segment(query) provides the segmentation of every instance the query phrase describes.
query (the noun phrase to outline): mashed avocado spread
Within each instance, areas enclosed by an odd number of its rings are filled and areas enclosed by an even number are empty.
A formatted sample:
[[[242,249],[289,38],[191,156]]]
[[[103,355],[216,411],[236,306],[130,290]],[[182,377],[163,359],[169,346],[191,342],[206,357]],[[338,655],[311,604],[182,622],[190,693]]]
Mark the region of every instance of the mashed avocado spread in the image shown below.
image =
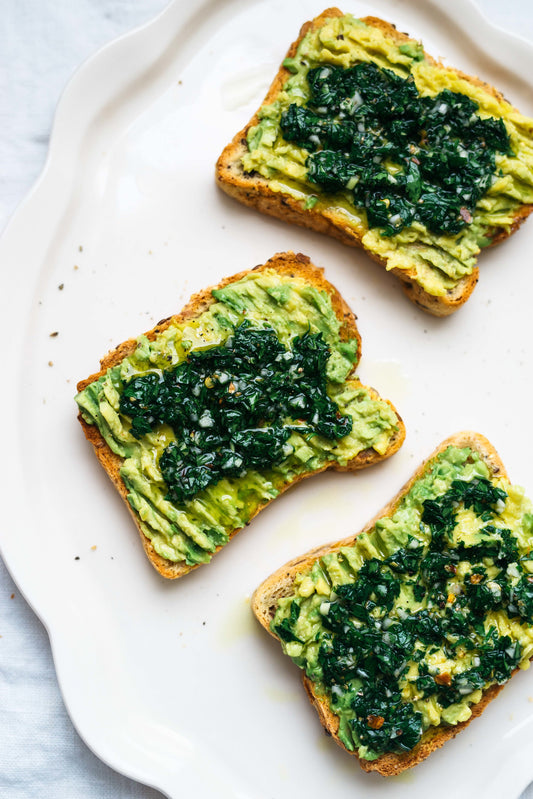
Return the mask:
[[[215,301],[198,318],[170,324],[151,341],[141,336],[135,351],[78,394],[76,399],[84,419],[98,428],[111,449],[123,459],[121,473],[132,509],[137,513],[141,528],[161,557],[191,565],[209,560],[216,548],[225,543],[233,530],[243,527],[261,505],[274,498],[287,483],[334,460],[342,466],[368,447],[383,454],[398,428],[398,419],[388,402],[373,398],[354,376],[347,379],[358,359],[357,339],[341,340],[339,322],[327,293],[310,286],[303,278],[281,275],[272,270],[263,270],[212,292]]]
[[[533,650],[533,507],[520,488],[493,477],[479,455],[467,448],[449,447],[439,455],[401,501],[393,515],[380,518],[369,532],[360,534],[352,545],[323,556],[295,580],[293,594],[280,600],[271,626],[286,652],[306,673],[320,695],[326,695],[332,711],[339,717],[339,736],[346,747],[368,761],[384,753],[412,750],[429,726],[466,721],[487,687],[505,682],[516,667],[527,669]]]
[[[480,248],[488,246],[496,233],[509,231],[522,204],[533,203],[533,122],[479,85],[426,60],[421,46],[413,42],[398,45],[380,30],[349,15],[331,19],[304,37],[295,56],[283,62],[291,74],[274,103],[261,107],[258,124],[248,130],[248,151],[242,159],[243,170],[264,175],[272,189],[301,200],[305,208],[315,208],[326,216],[339,215],[361,237],[364,247],[386,261],[388,269],[415,269],[417,280],[428,293],[438,296],[453,288],[460,279],[473,271]]]

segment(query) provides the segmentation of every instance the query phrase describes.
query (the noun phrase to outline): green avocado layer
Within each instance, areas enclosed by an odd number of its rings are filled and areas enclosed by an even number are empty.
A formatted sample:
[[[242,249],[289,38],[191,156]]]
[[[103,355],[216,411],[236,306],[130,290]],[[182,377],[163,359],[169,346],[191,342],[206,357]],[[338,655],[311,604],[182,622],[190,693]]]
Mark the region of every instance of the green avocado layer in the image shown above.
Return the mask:
[[[429,727],[466,721],[488,686],[505,682],[516,667],[527,668],[533,652],[533,507],[521,489],[493,476],[475,451],[451,446],[437,456],[400,502],[393,515],[380,518],[370,531],[360,534],[353,544],[319,558],[308,571],[297,576],[292,594],[280,600],[271,628],[280,639],[284,650],[313,681],[317,694],[326,696],[331,709],[339,717],[339,736],[346,748],[371,761],[386,752],[402,752],[411,750]]]
[[[327,293],[318,291],[301,278],[278,274],[273,270],[263,270],[213,292],[214,301],[207,310],[193,320],[171,324],[152,341],[142,336],[134,353],[109,370],[76,397],[83,417],[89,424],[96,424],[112,451],[122,458],[121,476],[128,490],[128,498],[143,531],[161,556],[172,561],[184,561],[190,565],[208,561],[217,547],[225,543],[233,530],[242,528],[262,505],[272,499],[289,483],[299,476],[335,462],[343,466],[368,447],[381,455],[385,452],[398,429],[398,419],[390,405],[383,400],[373,398],[355,377],[347,379],[358,359],[357,340],[340,341],[340,325]],[[283,443],[287,454],[281,461],[248,470],[244,476],[226,476],[182,501],[171,500],[161,469],[161,455],[180,444],[171,425],[157,422],[150,431],[141,434],[132,425],[131,416],[121,412],[121,400],[126,386],[136,378],[152,374],[161,377],[187,360],[187,356],[218,347],[235,338],[235,331],[242,328],[244,321],[246,330],[269,328],[287,351],[296,337],[319,336],[329,350],[324,376],[327,395],[339,408],[339,418],[349,416],[351,431],[341,438],[329,439],[320,434],[294,429]]]
[[[248,131],[248,151],[241,160],[244,171],[258,173],[269,180],[270,188],[300,200],[304,208],[313,208],[327,217],[340,217],[360,237],[365,248],[385,261],[388,269],[415,269],[418,283],[431,295],[440,296],[453,289],[463,277],[472,273],[481,248],[488,246],[496,233],[510,231],[521,205],[533,203],[533,121],[523,116],[505,101],[488,92],[481,84],[470,81],[425,59],[421,48],[414,43],[397,45],[379,29],[347,15],[331,19],[317,30],[306,33],[294,58],[286,60],[285,65],[291,73],[275,101],[261,108],[258,123]],[[459,233],[433,233],[417,217],[405,228],[399,223],[404,211],[394,210],[381,227],[370,226],[366,208],[354,200],[354,177],[348,180],[345,189],[326,191],[310,178],[309,164],[323,158],[328,145],[318,135],[311,138],[313,145],[309,150],[284,137],[281,127],[290,107],[307,107],[313,94],[308,80],[309,71],[321,67],[351,69],[354,65],[370,63],[403,79],[412,79],[422,99],[452,93],[466,97],[478,107],[476,114],[483,119],[503,120],[510,142],[509,151],[495,156],[496,171],[471,215],[467,207],[460,210],[466,225]],[[374,129],[374,121],[356,116],[366,107],[360,94],[356,92],[343,103],[342,118],[333,119],[334,124],[355,123],[360,135],[378,137],[384,146],[379,155],[390,190],[406,168],[387,157],[386,131]],[[421,148],[424,155],[424,136],[418,130],[411,144],[414,156]],[[450,113],[450,103],[439,102],[435,115],[444,114]],[[327,119],[326,106],[317,112],[324,117],[323,127],[333,123]],[[438,149],[431,157],[434,166],[441,154]],[[417,164],[408,167],[408,183]],[[375,217],[376,203],[368,198]],[[467,206],[469,195],[462,191]],[[402,229],[390,236],[395,227]]]

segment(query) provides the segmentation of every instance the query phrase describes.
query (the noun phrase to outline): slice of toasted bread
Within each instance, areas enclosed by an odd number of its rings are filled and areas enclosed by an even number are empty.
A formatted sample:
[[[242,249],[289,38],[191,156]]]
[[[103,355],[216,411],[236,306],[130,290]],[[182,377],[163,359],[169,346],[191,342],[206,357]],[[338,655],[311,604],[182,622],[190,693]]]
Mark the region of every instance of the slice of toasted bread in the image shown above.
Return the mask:
[[[323,270],[313,265],[308,257],[301,254],[284,253],[276,255],[263,265],[258,266],[248,272],[242,272],[223,280],[216,286],[206,289],[195,295],[179,314],[164,320],[145,335],[148,340],[153,341],[171,326],[198,319],[216,300],[212,291],[234,284],[249,275],[275,271],[276,275],[305,281],[307,285],[327,296],[340,325],[339,336],[342,342],[357,341],[357,353],[360,355],[360,338],[356,325],[356,318],[339,293],[324,277]],[[169,578],[177,578],[187,573],[200,564],[166,558],[156,551],[152,542],[143,531],[139,515],[131,506],[128,500],[128,489],[121,476],[124,458],[112,451],[96,424],[80,413],[78,417],[86,437],[92,445],[98,459],[128,507],[139,530],[144,548],[151,563],[162,576]],[[377,400],[393,414],[394,424],[387,433],[387,444],[385,450],[380,452],[370,446],[363,449],[344,465],[330,459],[321,468],[299,474],[292,480],[279,487],[277,493],[284,491],[304,477],[328,468],[343,470],[357,470],[373,464],[391,455],[399,449],[405,437],[404,424],[390,402],[380,399],[374,389],[367,387],[366,392],[371,399]],[[80,393],[133,353],[138,346],[138,340],[130,339],[102,358],[100,371],[77,384]],[[271,499],[253,508],[246,519],[246,525]],[[361,385],[353,373],[348,376],[346,384]],[[229,538],[233,537],[242,527],[225,530]]]
[[[357,536],[350,536],[339,541],[319,547],[287,563],[265,580],[255,591],[252,598],[252,609],[260,624],[274,637],[280,639],[272,630],[271,625],[280,599],[293,595],[294,580],[300,575],[308,573],[312,567],[322,556],[337,552],[342,548],[353,544]],[[448,740],[454,737],[486,709],[487,704],[502,690],[503,685],[495,684],[485,690],[480,701],[472,705],[470,719],[453,725],[439,724],[426,730],[418,744],[408,752],[381,754],[376,760],[366,760],[358,757],[357,752],[348,752],[357,756],[360,766],[366,771],[376,771],[385,776],[395,775],[419,763]],[[418,469],[393,500],[384,507],[357,535],[371,531],[378,519],[392,516],[403,498],[432,465],[436,457],[450,446],[469,449],[478,454],[488,467],[491,477],[507,479],[506,470],[496,451],[486,438],[475,432],[465,431],[454,435],[444,441]],[[339,737],[339,717],[331,710],[327,696],[317,690],[316,684],[303,673],[304,686],[310,701],[317,710],[320,720],[326,731],[342,747],[348,751]]]
[[[289,48],[286,58],[274,79],[260,109],[224,149],[216,164],[216,180],[222,190],[239,201],[264,213],[329,235],[350,246],[362,247],[371,258],[393,273],[400,280],[405,294],[417,305],[436,316],[446,316],[458,309],[470,296],[478,280],[478,268],[473,257],[473,265],[464,269],[463,273],[445,282],[445,287],[435,288],[421,278],[417,271],[415,249],[423,245],[422,239],[416,239],[406,250],[406,257],[400,267],[392,262],[391,254],[374,252],[364,243],[363,238],[368,229],[365,219],[354,222],[339,206],[334,196],[328,206],[328,195],[319,188],[303,180],[295,179],[296,193],[281,185],[287,179],[272,169],[273,177],[265,177],[257,171],[244,171],[243,158],[249,151],[247,136],[251,129],[259,124],[261,110],[275,102],[292,74],[285,64],[296,56],[300,45],[307,35],[319,30],[331,20],[344,15],[338,8],[329,8],[319,16],[303,25],[298,38]],[[477,78],[446,67],[421,50],[419,43],[400,32],[391,24],[375,17],[365,17],[360,22],[383,33],[387,40],[399,47],[412,45],[418,47],[424,58],[424,62],[437,68],[441,73],[441,88],[447,86],[447,75],[452,75],[466,86],[477,87],[484,93],[494,115],[514,117],[518,112],[506,102],[500,92]],[[483,247],[501,242],[513,233],[533,210],[532,200],[516,202],[505,225],[484,229]],[[529,152],[533,143],[533,122],[522,117],[530,141]],[[318,197],[320,201],[315,207],[308,207],[306,199],[310,196]],[[443,276],[438,267],[431,266],[431,275]],[[327,53],[321,56],[324,64],[329,63]],[[529,197],[533,197],[533,186],[529,186]],[[372,50],[368,51],[368,59],[373,61]],[[440,242],[435,248],[440,251]]]

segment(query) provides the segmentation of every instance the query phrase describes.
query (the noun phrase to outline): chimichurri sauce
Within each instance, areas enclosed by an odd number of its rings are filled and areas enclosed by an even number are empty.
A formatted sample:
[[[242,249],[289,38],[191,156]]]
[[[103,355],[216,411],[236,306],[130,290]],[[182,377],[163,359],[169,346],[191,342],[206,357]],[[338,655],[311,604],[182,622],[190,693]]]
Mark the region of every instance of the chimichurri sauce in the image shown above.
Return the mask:
[[[329,439],[338,439],[352,432],[352,418],[342,414],[326,392],[326,366],[330,353],[322,335],[309,333],[293,338],[289,349],[285,348],[272,328],[254,328],[245,322],[238,327],[224,345],[190,353],[187,360],[167,371],[136,376],[126,384],[120,400],[120,411],[131,418],[131,433],[138,438],[163,422],[171,427],[176,437],[166,448],[160,458],[159,464],[172,501],[182,502],[225,477],[241,477],[250,469],[267,468],[287,458],[293,451],[288,439],[293,429],[312,435],[319,434]]]
[[[352,67],[324,66],[311,69],[308,74],[310,98],[306,106],[292,103],[281,117],[281,129],[286,140],[296,143],[310,151],[307,161],[308,179],[326,192],[349,191],[354,206],[366,209],[369,228],[382,228],[382,235],[391,236],[418,221],[435,234],[457,234],[470,223],[477,203],[491,185],[496,171],[495,155],[510,152],[510,140],[503,121],[494,117],[482,118],[477,114],[478,105],[467,96],[446,89],[432,97],[420,95],[412,77],[405,78],[371,63],[360,63]]]

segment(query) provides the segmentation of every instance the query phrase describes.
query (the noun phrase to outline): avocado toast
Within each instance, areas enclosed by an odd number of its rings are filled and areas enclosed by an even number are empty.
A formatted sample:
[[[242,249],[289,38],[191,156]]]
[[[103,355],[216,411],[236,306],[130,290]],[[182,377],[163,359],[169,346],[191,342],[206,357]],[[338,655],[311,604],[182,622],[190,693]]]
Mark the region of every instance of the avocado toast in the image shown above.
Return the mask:
[[[416,765],[477,718],[518,668],[527,668],[533,653],[533,507],[520,488],[509,484],[503,463],[490,443],[478,433],[462,432],[444,441],[397,495],[358,535],[320,547],[285,564],[254,591],[252,608],[261,625],[281,642],[283,649],[303,671],[304,687],[326,730],[338,744],[357,757],[362,768],[390,776]]]
[[[165,577],[176,579],[205,562],[275,497],[306,476],[328,469],[357,470],[387,458],[401,446],[405,435],[404,424],[392,405],[371,388],[363,387],[353,372],[360,356],[360,339],[354,316],[338,292],[305,255],[284,252],[248,272],[239,273],[194,296],[179,314],[163,321],[141,338],[124,342],[101,361],[101,370],[78,384],[79,421],[98,458],[132,513],[150,562]]]
[[[481,250],[510,236],[533,210],[533,121],[518,113],[497,90],[476,78],[444,66],[426,53],[421,44],[379,18],[369,17],[359,20],[332,7],[302,27],[299,38],[292,44],[258,112],[223,151],[216,165],[217,184],[230,196],[263,212],[330,235],[349,245],[363,247],[369,256],[399,278],[409,299],[438,317],[452,313],[468,299],[478,279],[477,257]]]

